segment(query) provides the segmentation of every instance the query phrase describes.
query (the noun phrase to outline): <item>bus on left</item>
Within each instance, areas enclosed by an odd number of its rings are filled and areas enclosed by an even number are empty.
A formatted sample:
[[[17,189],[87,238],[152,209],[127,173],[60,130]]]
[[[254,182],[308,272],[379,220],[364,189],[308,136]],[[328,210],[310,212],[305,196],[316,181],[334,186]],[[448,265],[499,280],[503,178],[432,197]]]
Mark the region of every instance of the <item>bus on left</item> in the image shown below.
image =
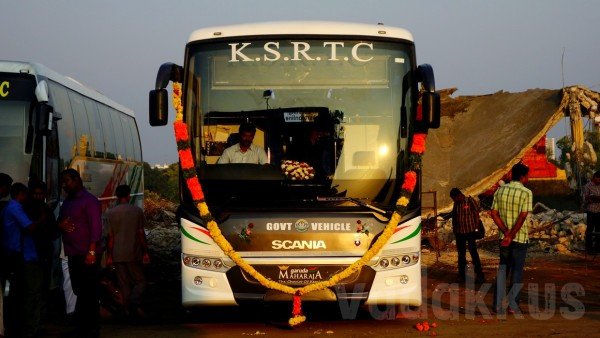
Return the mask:
[[[0,61],[0,152],[1,156],[0,171],[11,176],[15,182],[27,183],[31,179],[40,179],[48,183],[48,203],[58,209],[61,193],[59,174],[64,169],[73,168],[80,172],[85,187],[101,201],[104,211],[116,201],[115,190],[118,185],[127,184],[131,187],[132,203],[143,207],[143,168],[141,144],[137,125],[133,111],[113,101],[105,96],[69,77],[61,75],[41,64],[15,61]]]

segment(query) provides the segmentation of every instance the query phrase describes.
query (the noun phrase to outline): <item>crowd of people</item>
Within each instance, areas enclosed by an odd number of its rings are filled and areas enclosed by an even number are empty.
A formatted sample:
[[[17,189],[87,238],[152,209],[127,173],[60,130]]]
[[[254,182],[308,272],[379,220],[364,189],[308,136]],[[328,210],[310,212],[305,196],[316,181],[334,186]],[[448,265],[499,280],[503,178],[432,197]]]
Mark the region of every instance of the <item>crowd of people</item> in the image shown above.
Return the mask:
[[[100,333],[100,283],[103,254],[106,258],[105,265],[110,271],[114,270],[122,296],[119,315],[124,319],[135,319],[144,314],[140,307],[145,286],[145,280],[142,265],[148,263],[149,259],[144,229],[145,221],[142,209],[130,203],[130,188],[126,184],[116,188],[117,204],[103,215],[100,201],[84,187],[79,171],[67,169],[60,174],[60,181],[66,196],[62,202],[57,217],[46,201],[47,185],[42,181],[32,180],[26,185],[20,182],[14,182],[9,175],[0,172],[0,283],[0,337],[34,337],[44,335],[45,329],[44,325],[51,320],[71,320],[72,328],[62,334],[77,337],[98,337]]]

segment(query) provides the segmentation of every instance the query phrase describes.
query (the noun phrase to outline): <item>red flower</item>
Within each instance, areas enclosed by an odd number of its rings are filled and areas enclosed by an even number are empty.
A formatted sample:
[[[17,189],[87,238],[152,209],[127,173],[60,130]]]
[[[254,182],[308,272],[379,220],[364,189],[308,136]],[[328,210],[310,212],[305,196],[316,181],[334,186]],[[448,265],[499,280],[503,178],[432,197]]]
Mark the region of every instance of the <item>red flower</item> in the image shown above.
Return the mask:
[[[418,133],[414,134],[412,145],[410,151],[415,154],[423,154],[425,150],[426,137],[427,135],[423,133]]]
[[[174,123],[175,135],[176,141],[178,142],[185,141],[183,142],[188,141],[188,133],[187,124],[183,122],[179,121],[178,121]]]
[[[412,193],[413,192],[416,185],[417,180],[417,176],[416,172],[413,171],[409,171],[405,173],[404,177],[404,181],[402,185],[402,189],[408,191]]]
[[[298,316],[302,314],[301,303],[301,297],[298,295],[294,295],[293,298],[293,308],[292,313],[294,316]]]
[[[186,180],[186,182],[187,186],[191,193],[193,201],[199,201],[204,199],[204,195],[200,184],[197,178],[198,177],[193,177]]]
[[[253,223],[249,223],[248,226],[248,228],[252,229],[254,226],[254,224]]]
[[[190,148],[183,150],[179,150],[179,156],[182,169],[185,170],[194,168],[194,161],[191,152]]]

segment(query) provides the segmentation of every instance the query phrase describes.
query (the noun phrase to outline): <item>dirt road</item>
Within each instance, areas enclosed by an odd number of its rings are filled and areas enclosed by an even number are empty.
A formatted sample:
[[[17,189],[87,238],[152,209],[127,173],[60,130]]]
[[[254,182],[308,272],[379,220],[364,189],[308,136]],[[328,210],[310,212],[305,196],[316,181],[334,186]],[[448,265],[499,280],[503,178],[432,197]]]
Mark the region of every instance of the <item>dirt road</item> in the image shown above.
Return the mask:
[[[159,281],[157,274],[152,273],[148,296],[147,319],[136,325],[119,324],[107,311],[103,313],[102,337],[244,337],[248,336],[271,337],[361,337],[366,336],[389,337],[405,336],[490,337],[596,337],[600,328],[600,284],[596,281],[600,274],[600,258],[584,260],[582,256],[534,255],[528,259],[524,278],[525,286],[522,296],[522,314],[495,315],[491,311],[493,292],[492,284],[468,285],[454,283],[455,273],[455,254],[445,251],[437,261],[434,253],[426,251],[423,255],[423,293],[425,304],[419,309],[395,313],[393,308],[357,308],[355,313],[352,304],[304,304],[307,322],[294,329],[285,326],[290,310],[290,305],[274,306],[259,306],[237,309],[213,309],[209,311],[188,313],[179,306],[179,283],[173,279]],[[493,252],[483,252],[482,256],[487,280],[492,281],[495,276],[497,260]],[[417,330],[414,325],[426,321],[438,325],[426,332]]]

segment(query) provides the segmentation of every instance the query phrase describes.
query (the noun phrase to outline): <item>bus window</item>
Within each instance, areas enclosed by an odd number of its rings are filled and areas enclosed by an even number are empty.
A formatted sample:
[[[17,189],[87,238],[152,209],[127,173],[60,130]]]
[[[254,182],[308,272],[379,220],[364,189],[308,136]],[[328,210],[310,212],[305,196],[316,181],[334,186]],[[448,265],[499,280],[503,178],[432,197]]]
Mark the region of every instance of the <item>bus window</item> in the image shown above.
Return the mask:
[[[60,160],[61,168],[65,169],[69,167],[71,160],[76,153],[76,138],[74,122],[69,99],[66,89],[60,85],[48,80],[49,92],[49,100],[54,109],[61,117],[57,124],[58,130],[59,146]]]
[[[105,146],[104,142],[103,128],[100,117],[97,104],[95,101],[86,98],[84,102],[90,123],[91,131],[91,141],[90,139],[91,146],[94,152],[93,156],[99,158],[104,158]]]
[[[123,132],[122,122],[120,116],[121,113],[113,109],[109,109],[110,113],[110,117],[112,122],[115,133],[115,137],[117,152],[117,160],[125,160],[127,156],[126,153],[127,149],[125,140]]]
[[[106,156],[107,159],[117,159],[117,149],[115,141],[115,131],[110,116],[111,112],[108,107],[102,104],[98,104],[101,120],[103,126]]]
[[[133,150],[133,160],[136,161],[140,162],[142,161],[142,157],[140,145],[140,139],[136,123],[134,118],[128,116],[127,120],[130,130],[130,134],[132,138]]]
[[[76,138],[77,142],[76,146],[77,146],[76,152],[78,156],[91,156],[92,152],[91,145],[91,137],[88,118],[85,107],[83,96],[73,91],[68,91],[68,95],[70,100],[72,110],[75,124]]]
[[[123,127],[126,150],[126,159],[130,161],[132,161],[134,157],[133,142],[134,142],[133,138],[133,134],[131,132],[129,121],[131,118],[128,116],[123,114],[119,114],[121,122],[121,126]]]

